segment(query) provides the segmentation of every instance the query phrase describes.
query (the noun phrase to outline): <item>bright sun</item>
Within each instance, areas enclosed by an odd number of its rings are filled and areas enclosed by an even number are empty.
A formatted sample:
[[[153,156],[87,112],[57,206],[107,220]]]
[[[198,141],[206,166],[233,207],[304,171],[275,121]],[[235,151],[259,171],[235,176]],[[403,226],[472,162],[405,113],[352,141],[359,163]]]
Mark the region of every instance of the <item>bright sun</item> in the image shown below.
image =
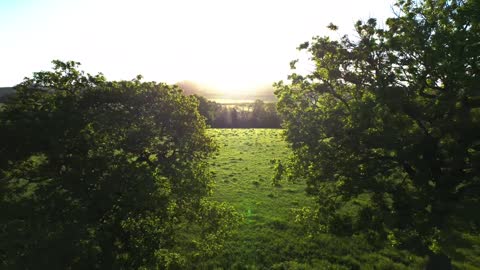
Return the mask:
[[[129,79],[140,73],[148,80],[174,83],[186,80],[209,86],[227,94],[248,92],[285,79],[290,72],[288,62],[297,58],[295,48],[315,35],[328,35],[327,25],[331,22],[338,24],[342,34],[352,31],[354,20],[370,16],[383,17],[391,12],[392,0],[336,1],[299,0],[293,1],[218,1],[214,0],[196,1],[192,0],[170,1],[128,1],[106,0],[59,1],[55,0],[28,1],[0,1],[0,38],[10,41],[1,45],[0,86],[13,86],[34,71],[50,69],[50,60],[54,59],[79,61],[87,72],[94,73],[101,71],[111,80]],[[90,14],[85,20],[81,14]],[[347,1],[349,8],[344,8]],[[20,4],[29,1],[28,5]],[[114,6],[115,12],[110,12]]]

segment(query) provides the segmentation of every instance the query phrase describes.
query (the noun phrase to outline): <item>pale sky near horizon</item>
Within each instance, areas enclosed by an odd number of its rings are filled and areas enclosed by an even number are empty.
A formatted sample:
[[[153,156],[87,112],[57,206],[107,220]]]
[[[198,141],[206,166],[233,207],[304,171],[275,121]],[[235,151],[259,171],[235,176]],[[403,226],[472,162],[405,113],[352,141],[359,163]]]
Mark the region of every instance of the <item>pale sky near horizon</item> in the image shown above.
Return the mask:
[[[285,80],[290,71],[288,62],[299,57],[295,47],[315,36],[352,34],[354,21],[371,17],[378,18],[380,23],[392,15],[393,0],[338,0],[334,1],[308,0],[244,0],[240,1],[216,0],[177,0],[173,1],[153,0],[0,0],[0,86],[13,86],[36,71],[51,69],[51,59],[74,60],[82,63],[81,69],[93,74],[101,71],[110,80],[130,80],[140,73],[148,80],[171,83],[188,80],[226,91],[246,91],[271,85],[274,81]],[[325,27],[332,22],[340,27],[338,33],[333,33]]]

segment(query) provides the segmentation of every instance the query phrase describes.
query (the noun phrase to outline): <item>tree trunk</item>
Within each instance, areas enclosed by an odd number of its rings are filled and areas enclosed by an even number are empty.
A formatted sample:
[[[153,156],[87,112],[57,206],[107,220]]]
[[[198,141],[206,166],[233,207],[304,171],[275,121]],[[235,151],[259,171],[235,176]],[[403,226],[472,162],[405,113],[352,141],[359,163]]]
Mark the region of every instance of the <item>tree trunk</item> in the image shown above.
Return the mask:
[[[425,270],[452,270],[452,266],[451,259],[446,255],[442,253],[437,254],[433,253],[429,254],[427,263],[425,267]]]

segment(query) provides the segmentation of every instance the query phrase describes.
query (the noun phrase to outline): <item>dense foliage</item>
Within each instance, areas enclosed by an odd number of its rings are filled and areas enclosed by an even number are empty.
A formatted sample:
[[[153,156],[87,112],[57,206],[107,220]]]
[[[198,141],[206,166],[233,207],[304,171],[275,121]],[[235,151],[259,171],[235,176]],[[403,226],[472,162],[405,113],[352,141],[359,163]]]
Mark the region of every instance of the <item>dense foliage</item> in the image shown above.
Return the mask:
[[[385,29],[377,27],[376,19],[355,23],[357,37],[353,40],[346,36],[337,41],[326,37],[317,37],[299,47],[311,53],[316,70],[306,75],[294,74],[290,76],[291,84],[276,83],[276,93],[279,98],[279,109],[285,120],[286,136],[294,152],[294,163],[296,175],[307,179],[308,191],[319,199],[316,213],[317,230],[350,235],[358,231],[364,231],[372,243],[382,243],[386,239],[391,245],[413,251],[420,255],[429,255],[431,269],[439,262],[448,269],[449,259],[455,252],[463,233],[478,232],[480,221],[478,210],[480,204],[480,2],[466,0],[413,1],[407,0],[396,3],[398,16],[387,20]],[[330,24],[329,29],[336,30],[336,26]]]
[[[14,94],[14,90],[13,88],[5,87],[0,87],[0,103],[3,103],[7,101],[9,97],[10,97]]]
[[[92,76],[77,70],[79,63],[54,61],[54,71],[37,72],[16,87],[16,95],[8,100],[0,113],[0,209],[0,269],[141,269],[190,268],[215,254],[236,218],[232,211],[223,205],[208,200],[211,178],[205,161],[215,149],[213,142],[205,133],[205,122],[198,112],[198,104],[196,98],[184,96],[177,87],[151,82],[141,82],[139,77],[131,81],[109,82],[101,74]]]

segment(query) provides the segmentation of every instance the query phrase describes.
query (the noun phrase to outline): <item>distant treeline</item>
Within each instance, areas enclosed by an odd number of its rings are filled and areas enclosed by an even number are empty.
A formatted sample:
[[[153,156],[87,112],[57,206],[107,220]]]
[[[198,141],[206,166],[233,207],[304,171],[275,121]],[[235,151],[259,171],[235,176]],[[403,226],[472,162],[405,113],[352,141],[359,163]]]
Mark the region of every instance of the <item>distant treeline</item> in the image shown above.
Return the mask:
[[[267,103],[261,100],[257,100],[253,103],[233,104],[222,104],[212,101],[207,100],[205,97],[195,95],[199,101],[199,112],[206,118],[207,124],[214,128],[281,128],[281,120],[276,108],[276,103]]]
[[[217,103],[197,94],[193,94],[199,101],[199,111],[206,119],[207,124],[214,128],[281,128],[281,120],[276,108],[276,103],[270,102],[265,102],[261,100],[257,100],[252,103],[226,104]],[[14,88],[7,87],[3,88],[0,88],[0,103],[6,102],[15,92]]]

